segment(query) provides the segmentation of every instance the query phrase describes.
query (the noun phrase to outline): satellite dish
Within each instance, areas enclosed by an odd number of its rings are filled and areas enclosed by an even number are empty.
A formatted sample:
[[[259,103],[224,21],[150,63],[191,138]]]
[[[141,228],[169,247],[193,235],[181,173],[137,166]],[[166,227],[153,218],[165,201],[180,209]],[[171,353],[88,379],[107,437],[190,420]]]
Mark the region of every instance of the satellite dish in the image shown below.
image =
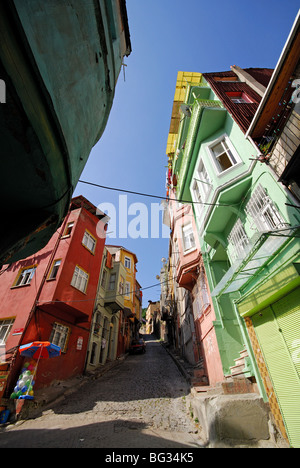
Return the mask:
[[[182,103],[184,104],[181,104],[180,108],[183,114],[188,117],[191,117],[192,113],[191,115],[191,107],[189,105]]]

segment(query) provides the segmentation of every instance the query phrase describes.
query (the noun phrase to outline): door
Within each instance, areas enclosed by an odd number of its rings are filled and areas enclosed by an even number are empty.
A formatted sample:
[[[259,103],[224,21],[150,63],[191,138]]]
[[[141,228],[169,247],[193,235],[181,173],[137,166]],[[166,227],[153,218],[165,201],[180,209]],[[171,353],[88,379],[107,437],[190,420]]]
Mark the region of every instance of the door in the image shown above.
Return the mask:
[[[268,369],[269,375],[272,381],[291,446],[300,448],[300,291],[299,288],[253,316],[252,319],[256,334]]]

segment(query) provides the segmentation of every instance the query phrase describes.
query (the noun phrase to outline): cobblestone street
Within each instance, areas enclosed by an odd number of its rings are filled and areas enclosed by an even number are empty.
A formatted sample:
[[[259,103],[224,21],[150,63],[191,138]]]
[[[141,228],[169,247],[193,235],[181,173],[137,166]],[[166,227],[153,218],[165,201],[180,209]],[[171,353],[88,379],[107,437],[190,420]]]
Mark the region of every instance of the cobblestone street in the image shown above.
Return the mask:
[[[38,448],[49,447],[84,448],[195,448],[204,446],[198,435],[196,426],[188,413],[185,401],[189,391],[185,380],[170,356],[155,338],[148,336],[147,341],[147,352],[141,355],[130,355],[118,365],[99,378],[91,378],[77,391],[45,411],[37,418],[13,425],[9,425],[0,432],[0,447],[34,447]]]

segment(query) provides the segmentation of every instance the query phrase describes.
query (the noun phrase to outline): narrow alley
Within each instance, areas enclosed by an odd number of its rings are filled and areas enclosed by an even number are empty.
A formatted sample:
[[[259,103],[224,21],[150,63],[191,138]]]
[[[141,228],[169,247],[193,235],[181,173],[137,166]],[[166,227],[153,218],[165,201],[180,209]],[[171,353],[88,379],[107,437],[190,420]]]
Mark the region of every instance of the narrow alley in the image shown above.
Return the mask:
[[[197,428],[188,411],[186,400],[189,390],[188,385],[168,353],[152,335],[145,335],[146,343],[146,354],[130,355],[118,365],[97,379],[88,379],[84,385],[62,401],[58,402],[34,419],[29,420],[1,429],[0,436],[0,448],[50,448],[160,448],[200,448],[204,446],[199,436]]]

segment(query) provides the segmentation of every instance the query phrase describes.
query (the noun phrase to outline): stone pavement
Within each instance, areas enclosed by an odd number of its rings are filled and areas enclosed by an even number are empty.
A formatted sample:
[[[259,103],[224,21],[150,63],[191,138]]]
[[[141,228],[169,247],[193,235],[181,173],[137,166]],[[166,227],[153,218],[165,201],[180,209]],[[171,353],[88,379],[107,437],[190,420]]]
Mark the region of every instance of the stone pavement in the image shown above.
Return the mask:
[[[73,387],[65,388],[63,395],[56,394],[56,400],[51,403],[45,392],[44,393],[45,404],[37,409],[39,413],[35,418],[9,425],[0,430],[0,447],[38,447],[62,447],[133,448],[183,448],[196,449],[204,447],[197,428],[186,407],[186,399],[189,393],[189,387],[173,361],[154,337],[148,337],[146,354],[142,355],[130,355],[101,375],[86,376]],[[48,398],[48,410],[45,405]]]
[[[138,448],[151,447],[163,448],[206,447],[267,447],[274,448],[287,446],[272,429],[268,419],[268,412],[259,395],[230,395],[199,393],[191,387],[194,367],[165,346],[152,336],[148,336],[146,355],[125,356],[98,369],[95,372],[59,383],[53,387],[36,392],[34,403],[27,406],[27,412],[22,413],[21,418],[36,418],[27,421],[23,420],[0,429],[0,447],[22,446],[39,447],[89,447],[124,448],[134,447]]]

